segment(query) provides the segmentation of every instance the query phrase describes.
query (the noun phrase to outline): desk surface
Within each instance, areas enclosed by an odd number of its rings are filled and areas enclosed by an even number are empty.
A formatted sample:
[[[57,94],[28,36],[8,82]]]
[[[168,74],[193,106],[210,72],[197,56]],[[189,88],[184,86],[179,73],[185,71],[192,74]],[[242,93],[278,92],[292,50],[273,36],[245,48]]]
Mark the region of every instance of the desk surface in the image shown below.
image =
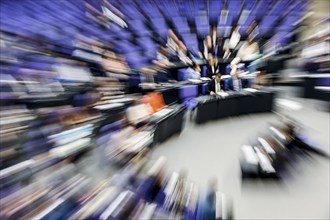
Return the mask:
[[[240,92],[231,91],[225,92],[229,95],[227,96],[219,96],[221,95],[214,96],[208,95],[200,96],[194,99],[194,100],[203,102],[213,100],[218,100],[231,98],[236,97],[249,96],[263,93],[272,93],[274,92],[263,90],[257,90],[254,92],[246,91],[244,90]]]

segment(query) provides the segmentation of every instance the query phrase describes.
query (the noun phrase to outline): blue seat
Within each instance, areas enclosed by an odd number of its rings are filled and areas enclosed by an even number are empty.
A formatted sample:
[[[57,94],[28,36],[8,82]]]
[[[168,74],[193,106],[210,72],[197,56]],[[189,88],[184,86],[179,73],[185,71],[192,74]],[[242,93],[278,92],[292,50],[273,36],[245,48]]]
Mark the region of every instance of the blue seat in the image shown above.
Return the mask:
[[[194,101],[193,99],[198,96],[198,86],[196,85],[188,85],[180,88],[179,93],[179,97],[180,101],[187,109],[192,110],[196,108],[198,103],[199,102]]]
[[[128,86],[131,88],[139,87],[139,85],[141,82],[141,77],[139,76],[130,76],[128,82]]]
[[[203,77],[207,77],[207,66],[202,66],[201,70],[202,68],[201,76]]]
[[[89,94],[79,94],[74,96],[73,101],[73,106],[85,106],[90,105],[94,103],[95,103],[100,100],[101,96],[99,93],[93,93]]]
[[[183,81],[187,80],[186,73],[187,68],[182,68],[184,69],[179,69],[178,72],[178,81]]]
[[[206,83],[202,85],[202,92],[201,90],[202,95],[204,95],[208,94],[208,83]]]

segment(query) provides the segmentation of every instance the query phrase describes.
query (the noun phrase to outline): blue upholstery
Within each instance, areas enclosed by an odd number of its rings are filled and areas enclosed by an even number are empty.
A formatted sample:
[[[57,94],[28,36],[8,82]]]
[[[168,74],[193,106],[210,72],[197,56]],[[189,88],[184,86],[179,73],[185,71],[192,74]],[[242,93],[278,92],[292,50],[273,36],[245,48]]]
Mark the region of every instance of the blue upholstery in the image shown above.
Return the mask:
[[[201,69],[202,69],[201,74],[202,77],[207,77],[207,66],[202,66]]]
[[[85,106],[90,105],[94,103],[95,103],[100,100],[101,96],[101,94],[97,93],[92,93],[90,94],[79,94],[74,96],[73,101],[73,106]]]
[[[316,86],[319,86],[330,87],[330,77],[325,77],[323,78],[317,78],[316,82]]]
[[[208,83],[206,83],[202,85],[202,92],[201,90],[202,94],[202,95],[206,95],[208,92]]]
[[[141,82],[141,77],[139,76],[130,76],[129,78],[128,85],[130,88],[139,87],[139,85]]]
[[[187,80],[186,72],[187,68],[182,68],[184,69],[179,69],[178,72],[178,81],[183,81]]]
[[[191,110],[197,107],[198,102],[194,101],[193,99],[198,96],[198,86],[196,85],[188,85],[180,88],[179,93],[179,97],[182,104],[186,107]]]

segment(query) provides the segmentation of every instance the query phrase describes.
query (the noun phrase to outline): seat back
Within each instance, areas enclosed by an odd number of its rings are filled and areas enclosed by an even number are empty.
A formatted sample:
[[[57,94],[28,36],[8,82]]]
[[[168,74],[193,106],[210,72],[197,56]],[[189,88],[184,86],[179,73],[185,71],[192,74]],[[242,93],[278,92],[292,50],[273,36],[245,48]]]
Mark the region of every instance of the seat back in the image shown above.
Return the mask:
[[[206,83],[202,85],[202,92],[201,90],[202,95],[206,95],[208,91],[208,83]]]
[[[178,72],[178,81],[183,81],[187,80],[186,72],[187,68],[183,68],[185,69],[179,69]]]
[[[142,100],[144,104],[149,104],[151,107],[154,113],[160,110],[166,106],[164,105],[166,105],[162,94],[158,92],[151,92],[153,93],[149,93],[145,95],[144,94],[143,100]]]
[[[74,96],[73,101],[73,106],[85,106],[90,105],[95,103],[101,99],[101,94],[97,93],[88,93],[86,94],[79,94]]]
[[[207,77],[207,66],[202,66],[201,69],[202,69],[201,76],[203,77]]]
[[[128,86],[132,88],[137,87],[139,87],[140,82],[141,84],[141,80],[140,76],[131,76],[129,77]]]
[[[330,87],[330,77],[324,77],[322,78],[317,78],[316,81],[316,86],[329,87]]]
[[[179,97],[181,101],[189,100],[190,99],[194,98],[198,96],[198,86],[196,85],[186,85],[188,86],[184,86],[180,88],[179,93]]]

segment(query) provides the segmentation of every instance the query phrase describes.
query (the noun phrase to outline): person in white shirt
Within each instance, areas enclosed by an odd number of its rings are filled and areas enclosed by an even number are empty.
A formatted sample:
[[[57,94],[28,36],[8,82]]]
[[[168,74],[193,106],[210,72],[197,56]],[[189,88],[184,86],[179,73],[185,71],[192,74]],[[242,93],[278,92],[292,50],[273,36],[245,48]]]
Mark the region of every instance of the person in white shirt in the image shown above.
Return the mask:
[[[238,30],[238,26],[234,26],[233,29],[233,31],[229,41],[229,49],[234,50],[240,41],[240,38],[241,36]]]
[[[243,85],[243,82],[240,76],[238,69],[237,70],[237,65],[232,65],[231,77],[226,81],[226,86],[225,90],[228,91],[241,91],[244,86],[245,88],[245,85]]]
[[[238,26],[236,25],[235,24],[232,28],[232,30],[233,30],[229,39],[227,39],[224,45],[224,47],[226,51],[224,57],[224,58],[235,57],[236,57],[237,49],[238,45],[240,41],[241,36],[238,30],[239,30]]]
[[[244,61],[250,61],[254,60],[254,59],[259,53],[259,48],[257,43],[249,40],[248,40],[244,42],[242,46],[239,50],[237,54],[237,57],[239,57]]]

